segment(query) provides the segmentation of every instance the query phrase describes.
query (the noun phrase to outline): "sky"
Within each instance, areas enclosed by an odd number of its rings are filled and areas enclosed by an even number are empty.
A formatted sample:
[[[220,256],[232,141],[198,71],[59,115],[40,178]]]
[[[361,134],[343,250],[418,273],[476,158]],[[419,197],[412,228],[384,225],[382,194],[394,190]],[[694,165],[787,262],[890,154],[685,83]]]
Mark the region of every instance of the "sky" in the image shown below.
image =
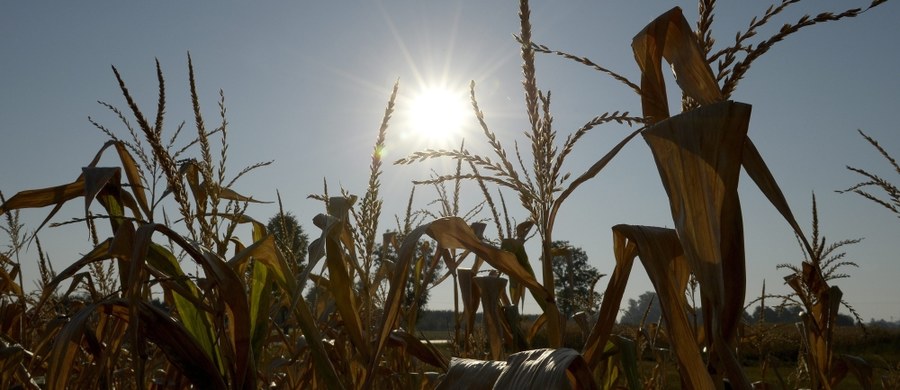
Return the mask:
[[[424,91],[442,88],[465,97],[471,80],[488,125],[511,152],[515,144],[528,151],[519,48],[512,35],[519,31],[516,1],[450,1],[264,2],[2,2],[0,11],[0,189],[7,198],[20,191],[72,182],[107,139],[89,123],[89,117],[125,136],[123,125],[98,100],[127,110],[110,66],[118,68],[139,106],[149,115],[155,112],[157,88],[154,60],[158,58],[166,78],[167,104],[164,132],[170,136],[182,121],[192,130],[187,70],[187,53],[191,53],[206,122],[217,123],[219,90],[224,90],[229,132],[228,165],[232,176],[245,166],[272,159],[272,164],[238,180],[234,190],[270,202],[280,193],[286,209],[298,216],[305,230],[315,237],[312,217],[325,211],[321,203],[306,196],[320,193],[326,180],[332,194],[340,188],[361,196],[365,190],[372,147],[394,82],[399,82],[398,103],[387,134],[385,160],[389,162],[426,148],[456,148],[463,139],[469,151],[493,157],[470,111],[456,132],[442,141],[424,136],[411,117]],[[821,230],[829,242],[858,238],[863,242],[842,248],[859,267],[844,269],[852,277],[835,281],[864,319],[900,320],[900,233],[900,219],[857,195],[835,193],[862,180],[844,166],[860,167],[898,182],[888,163],[856,132],[860,128],[900,157],[900,137],[895,119],[900,106],[899,4],[892,1],[859,17],[807,28],[787,38],[754,63],[732,98],[753,105],[749,134],[778,181],[801,226],[809,233],[812,193],[817,197]],[[622,223],[673,227],[668,204],[649,150],[640,138],[631,141],[600,175],[581,187],[561,208],[554,236],[586,250],[591,264],[605,274],[613,271],[611,226]],[[575,1],[532,3],[533,41],[587,58],[638,82],[640,76],[630,48],[632,37],[658,15],[678,4],[691,25],[698,19],[695,2]],[[551,108],[559,141],[596,115],[616,111],[640,112],[640,99],[627,87],[585,66],[554,56],[537,56],[538,88],[553,91]],[[804,257],[790,228],[746,176],[740,186],[747,256],[748,302],[759,293],[765,279],[768,293],[788,293],[780,263],[798,264]],[[396,228],[394,216],[404,212],[413,181],[453,169],[452,160],[405,166],[385,165],[382,180],[384,213],[379,230]],[[620,125],[596,127],[579,142],[563,169],[578,176],[625,136],[630,129]],[[58,271],[91,249],[82,225],[42,229],[40,240]],[[772,2],[722,2],[712,27],[717,49],[724,47]],[[860,1],[817,1],[792,6],[760,32],[757,42],[804,15],[868,4]],[[632,298],[652,288],[638,263],[625,295]],[[451,308],[453,291],[445,284],[433,290],[430,308]],[[37,252],[33,245],[21,257],[26,280],[37,277]],[[28,229],[35,229],[50,209],[28,209],[20,214]],[[482,200],[473,182],[463,186],[462,209],[474,207]],[[521,223],[527,216],[514,195],[505,193],[510,216]],[[252,205],[247,213],[264,221],[278,210],[274,204]],[[82,203],[76,201],[59,212],[56,223],[83,215]],[[428,207],[436,192],[422,186],[416,190],[416,208]],[[529,254],[537,270],[538,252],[532,244]],[[538,311],[532,300],[524,311]]]

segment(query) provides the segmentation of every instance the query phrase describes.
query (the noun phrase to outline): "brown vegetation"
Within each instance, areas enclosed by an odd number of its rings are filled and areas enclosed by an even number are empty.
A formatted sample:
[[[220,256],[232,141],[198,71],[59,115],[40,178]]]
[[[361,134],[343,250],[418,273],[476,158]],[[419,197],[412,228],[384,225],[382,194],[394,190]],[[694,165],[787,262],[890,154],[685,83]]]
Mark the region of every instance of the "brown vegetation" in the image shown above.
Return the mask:
[[[662,388],[674,372],[685,389],[754,388],[740,353],[748,335],[773,335],[767,328],[744,329],[745,271],[742,218],[736,189],[742,168],[796,233],[809,258],[788,279],[808,313],[801,327],[808,376],[803,386],[831,389],[850,371],[870,386],[875,381],[869,361],[836,355],[834,321],[841,298],[840,290],[829,284],[823,249],[815,234],[808,242],[769,170],[747,134],[751,105],[727,100],[752,63],[782,39],[807,26],[856,16],[883,2],[876,0],[867,8],[804,17],[758,43],[749,43],[758,30],[798,0],[786,0],[753,20],[732,45],[713,52],[712,25],[715,1],[701,0],[697,29],[692,29],[677,7],[662,15],[639,32],[632,45],[642,76],[638,84],[585,58],[551,50],[532,41],[529,4],[520,1],[521,47],[530,155],[507,152],[490,128],[471,87],[472,106],[495,159],[469,153],[466,149],[421,151],[397,162],[404,165],[431,158],[456,158],[456,172],[418,182],[439,185],[473,179],[480,186],[497,229],[499,248],[483,236],[485,226],[459,217],[458,198],[439,188],[444,207],[439,217],[412,227],[410,210],[399,232],[383,235],[379,252],[377,242],[382,202],[379,190],[384,146],[398,88],[395,84],[376,137],[367,189],[361,199],[343,190],[310,196],[323,202],[327,211],[313,219],[317,229],[302,270],[286,258],[267,226],[244,213],[254,199],[232,191],[234,180],[267,163],[254,164],[229,177],[224,96],[219,103],[220,125],[210,131],[201,113],[190,56],[188,62],[196,137],[176,148],[181,128],[163,137],[166,85],[158,62],[159,92],[155,118],[147,118],[131,96],[117,68],[113,70],[129,109],[127,114],[105,103],[124,123],[126,138],[94,121],[110,138],[71,184],[19,192],[0,205],[12,243],[3,255],[0,276],[0,386],[7,388],[434,388],[507,387]],[[574,342],[556,303],[553,269],[553,232],[560,206],[580,185],[597,176],[625,144],[640,134],[651,150],[669,201],[675,229],[630,225],[612,226],[616,264],[606,286],[599,312],[578,315],[581,342]],[[643,111],[639,117],[615,110],[598,115],[567,136],[559,148],[550,108],[551,94],[539,89],[534,63],[536,53],[556,53],[616,78],[639,95]],[[45,225],[64,203],[84,198],[85,216],[69,223],[84,223],[95,239],[94,249],[60,272],[42,265],[41,291],[24,293],[18,257],[43,225],[27,236],[17,219],[20,209],[52,207]],[[419,283],[413,291],[428,289],[409,269],[434,270],[441,261],[447,272],[432,283],[450,280],[459,299],[449,361],[438,348],[412,333],[417,308],[406,303],[407,285]],[[635,259],[639,257],[658,295],[663,324],[617,331],[615,323]],[[638,127],[583,172],[574,177],[562,167],[578,141],[593,128],[612,121]],[[494,185],[515,192],[529,220],[511,227],[502,196],[502,218],[487,186]],[[671,117],[661,64],[663,58],[673,66],[682,93],[683,113]],[[543,313],[526,327],[516,308],[527,292],[538,302]],[[541,281],[537,278],[524,245],[534,228],[540,241]],[[101,155],[115,152],[119,166],[98,166]],[[253,235],[246,244],[235,233],[238,225],[249,225]],[[699,289],[700,307],[689,303],[685,292]],[[309,303],[302,292],[314,285],[317,298]],[[485,324],[475,327],[475,312],[482,308]],[[201,271],[196,275],[184,271],[189,262]],[[547,349],[533,349],[543,336]],[[641,364],[646,352],[654,364]]]

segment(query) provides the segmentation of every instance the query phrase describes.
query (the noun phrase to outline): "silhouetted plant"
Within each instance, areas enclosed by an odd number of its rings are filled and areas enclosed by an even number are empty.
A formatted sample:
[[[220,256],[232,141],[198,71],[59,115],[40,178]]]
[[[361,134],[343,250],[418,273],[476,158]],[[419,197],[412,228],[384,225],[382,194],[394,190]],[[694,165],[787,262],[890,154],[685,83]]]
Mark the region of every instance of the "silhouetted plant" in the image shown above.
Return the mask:
[[[850,166],[846,166],[848,170],[855,172],[865,177],[865,181],[859,183],[845,190],[836,192],[842,193],[852,192],[872,201],[882,206],[900,218],[900,188],[888,180],[866,170]],[[873,138],[864,133],[862,130],[858,130],[861,136],[875,148],[881,156],[885,158],[893,169],[894,172],[900,175],[900,166],[894,158]],[[868,190],[871,189],[883,191],[883,195],[886,199],[876,195]]]

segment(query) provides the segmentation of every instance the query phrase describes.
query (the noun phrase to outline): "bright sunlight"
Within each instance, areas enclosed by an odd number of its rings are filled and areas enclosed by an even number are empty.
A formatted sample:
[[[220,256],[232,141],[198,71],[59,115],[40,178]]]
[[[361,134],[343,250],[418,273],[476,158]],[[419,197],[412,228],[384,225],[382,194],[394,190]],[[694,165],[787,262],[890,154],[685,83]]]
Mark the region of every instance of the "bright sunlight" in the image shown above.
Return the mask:
[[[409,104],[407,114],[410,131],[423,142],[430,144],[439,144],[454,143],[459,140],[464,122],[470,118],[472,114],[467,102],[466,96],[463,91],[455,91],[447,87],[438,87],[433,86],[423,88],[420,92],[412,97]]]

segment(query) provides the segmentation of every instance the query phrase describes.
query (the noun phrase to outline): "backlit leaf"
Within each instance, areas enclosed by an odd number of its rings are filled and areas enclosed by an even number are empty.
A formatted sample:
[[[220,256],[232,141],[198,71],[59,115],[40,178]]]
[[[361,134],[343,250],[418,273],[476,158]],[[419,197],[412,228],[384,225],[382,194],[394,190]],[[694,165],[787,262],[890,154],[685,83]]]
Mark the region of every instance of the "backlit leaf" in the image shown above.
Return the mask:
[[[442,381],[436,388],[436,390],[489,390],[494,388],[494,384],[507,365],[506,361],[487,361],[452,357],[450,363],[449,368]]]
[[[704,321],[712,348],[712,365],[716,364],[716,356],[720,357],[732,381],[740,381],[749,384],[733,352],[738,324],[742,315],[746,284],[742,219],[737,190],[742,156],[750,115],[750,105],[732,102],[722,102],[701,107],[660,122],[645,130],[643,135],[653,154],[664,187],[668,196],[673,220],[688,264],[699,282],[704,312]]]

